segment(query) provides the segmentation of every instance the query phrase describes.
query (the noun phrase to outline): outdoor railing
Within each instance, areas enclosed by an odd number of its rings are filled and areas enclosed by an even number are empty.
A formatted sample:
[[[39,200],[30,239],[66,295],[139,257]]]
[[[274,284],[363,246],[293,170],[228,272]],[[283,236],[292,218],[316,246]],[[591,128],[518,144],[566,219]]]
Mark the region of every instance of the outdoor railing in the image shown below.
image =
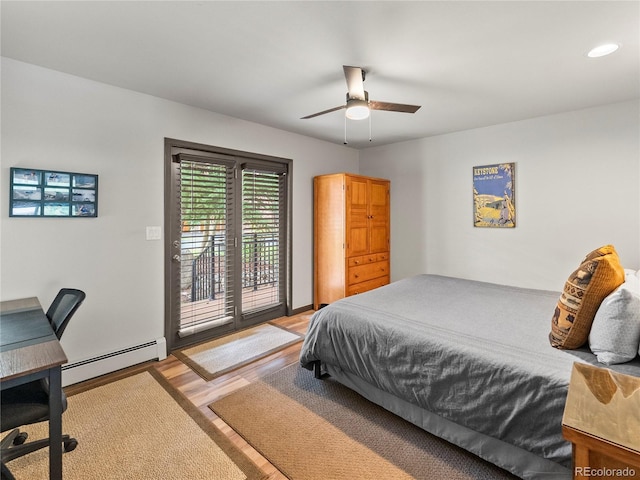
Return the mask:
[[[242,287],[257,290],[259,286],[276,284],[278,280],[279,266],[279,243],[277,235],[270,233],[251,233],[242,235]],[[191,293],[189,301],[193,302],[206,299],[215,299],[216,294],[223,293],[225,284],[225,268],[226,248],[224,235],[215,235],[210,237],[205,248],[192,262],[191,269]]]

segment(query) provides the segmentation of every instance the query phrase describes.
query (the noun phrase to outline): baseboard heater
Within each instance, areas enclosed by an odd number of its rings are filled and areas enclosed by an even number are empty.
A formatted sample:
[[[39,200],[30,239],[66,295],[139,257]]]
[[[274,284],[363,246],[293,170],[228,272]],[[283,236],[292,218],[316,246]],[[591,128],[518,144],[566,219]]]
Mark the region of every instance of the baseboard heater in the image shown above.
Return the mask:
[[[150,360],[156,359],[161,360],[166,358],[166,342],[164,337],[152,341],[84,360],[67,364],[62,367],[62,382],[63,386],[67,386],[112,372]]]

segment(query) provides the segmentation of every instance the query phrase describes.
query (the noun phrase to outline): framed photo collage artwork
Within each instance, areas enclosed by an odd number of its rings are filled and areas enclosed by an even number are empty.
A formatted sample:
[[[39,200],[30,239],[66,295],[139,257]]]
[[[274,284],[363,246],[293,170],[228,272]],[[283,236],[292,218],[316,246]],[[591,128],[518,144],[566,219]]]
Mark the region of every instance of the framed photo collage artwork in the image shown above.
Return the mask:
[[[98,217],[98,175],[58,171],[20,168],[10,168],[10,217]]]

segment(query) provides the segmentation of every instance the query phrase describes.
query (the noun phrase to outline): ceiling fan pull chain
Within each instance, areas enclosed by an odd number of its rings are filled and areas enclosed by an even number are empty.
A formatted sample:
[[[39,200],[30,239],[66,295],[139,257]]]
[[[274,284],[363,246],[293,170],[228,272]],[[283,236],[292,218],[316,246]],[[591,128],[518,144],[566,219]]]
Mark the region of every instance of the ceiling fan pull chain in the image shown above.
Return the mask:
[[[370,143],[372,141],[371,128],[371,124],[372,120],[371,119],[372,115],[369,115],[369,139]]]
[[[346,145],[348,144],[347,139],[347,119],[345,115],[344,118],[344,145]]]

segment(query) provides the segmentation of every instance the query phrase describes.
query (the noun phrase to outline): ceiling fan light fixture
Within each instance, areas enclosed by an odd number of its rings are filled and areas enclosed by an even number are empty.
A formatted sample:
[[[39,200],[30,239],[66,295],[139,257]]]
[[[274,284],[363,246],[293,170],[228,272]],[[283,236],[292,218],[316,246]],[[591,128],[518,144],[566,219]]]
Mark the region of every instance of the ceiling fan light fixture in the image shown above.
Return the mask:
[[[365,100],[357,99],[350,99],[347,103],[346,113],[345,114],[348,119],[355,120],[360,120],[368,118],[370,114],[370,110],[369,105]]]
[[[380,110],[394,112],[414,113],[422,107],[417,105],[413,105],[385,102],[369,100],[368,92],[364,88],[365,71],[358,67],[343,66],[346,81],[348,90],[346,94],[346,99],[345,104],[326,110],[303,117],[300,119],[308,119],[340,110],[346,109],[345,116],[345,127],[346,129],[347,119],[360,120],[370,118],[371,110]]]

